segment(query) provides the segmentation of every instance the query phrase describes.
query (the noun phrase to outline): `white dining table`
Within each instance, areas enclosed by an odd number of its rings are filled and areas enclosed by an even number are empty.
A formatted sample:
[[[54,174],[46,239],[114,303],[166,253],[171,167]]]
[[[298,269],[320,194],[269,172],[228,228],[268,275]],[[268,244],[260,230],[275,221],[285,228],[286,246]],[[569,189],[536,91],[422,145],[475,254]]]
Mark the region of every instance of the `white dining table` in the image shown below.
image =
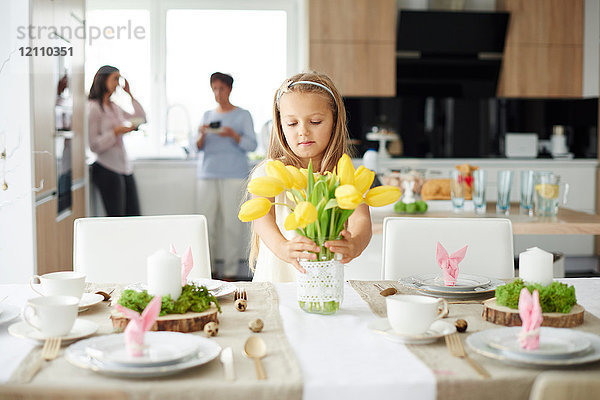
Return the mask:
[[[403,398],[432,400],[436,398],[436,380],[433,372],[402,344],[387,341],[384,337],[369,330],[368,324],[377,317],[371,312],[368,306],[349,285],[345,285],[344,298],[341,309],[334,316],[323,316],[306,313],[298,308],[294,283],[279,283],[275,285],[279,296],[280,312],[287,338],[296,355],[302,370],[303,388],[303,398],[309,400],[336,398],[352,399],[379,398],[396,398],[401,393]],[[27,340],[14,337],[8,334],[7,327],[15,321],[0,324],[0,383],[6,383],[13,372],[36,344]],[[560,279],[575,288],[579,304],[595,316],[600,317],[600,278]],[[38,296],[25,284],[0,284],[0,299],[7,295],[6,304],[21,308],[28,298]]]

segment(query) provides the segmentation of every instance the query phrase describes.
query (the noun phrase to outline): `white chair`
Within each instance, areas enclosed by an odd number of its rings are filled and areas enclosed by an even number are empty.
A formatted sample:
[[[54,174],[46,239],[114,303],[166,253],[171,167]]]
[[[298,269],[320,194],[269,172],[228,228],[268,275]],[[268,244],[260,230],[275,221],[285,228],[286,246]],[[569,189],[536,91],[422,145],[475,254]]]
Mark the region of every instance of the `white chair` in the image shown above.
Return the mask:
[[[146,282],[146,258],[159,249],[169,251],[170,243],[174,245],[178,255],[182,255],[189,245],[191,248],[194,266],[188,277],[195,278],[211,278],[211,270],[206,217],[202,215],[170,215],[166,216],[79,218],[74,221],[74,228],[73,266],[75,271],[85,273],[87,282],[108,283],[123,283]]]
[[[438,240],[450,254],[468,244],[465,259],[459,264],[460,272],[498,278],[514,278],[513,234],[511,220],[500,218],[431,218],[393,217],[384,219],[383,230],[383,262],[382,277],[389,281],[416,274],[441,272],[436,260],[436,245]]]

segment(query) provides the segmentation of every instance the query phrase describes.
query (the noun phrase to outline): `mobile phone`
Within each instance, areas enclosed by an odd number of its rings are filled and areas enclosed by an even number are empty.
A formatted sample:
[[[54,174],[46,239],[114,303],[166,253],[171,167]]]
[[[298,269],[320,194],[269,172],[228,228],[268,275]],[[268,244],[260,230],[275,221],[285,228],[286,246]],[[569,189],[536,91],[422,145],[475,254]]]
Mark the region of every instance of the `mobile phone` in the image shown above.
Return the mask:
[[[220,121],[217,121],[209,123],[209,127],[215,129],[217,129],[221,127],[221,123]]]

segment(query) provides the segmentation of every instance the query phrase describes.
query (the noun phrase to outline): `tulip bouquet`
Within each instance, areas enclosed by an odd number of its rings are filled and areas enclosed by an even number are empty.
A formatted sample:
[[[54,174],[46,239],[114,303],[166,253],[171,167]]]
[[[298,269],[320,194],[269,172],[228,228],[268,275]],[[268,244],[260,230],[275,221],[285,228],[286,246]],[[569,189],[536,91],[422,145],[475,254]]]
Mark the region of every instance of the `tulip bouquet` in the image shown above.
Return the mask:
[[[270,161],[265,165],[266,176],[254,178],[248,183],[248,191],[257,197],[247,201],[241,207],[237,218],[244,222],[255,220],[266,215],[274,204],[290,207],[291,212],[284,221],[285,229],[292,230],[313,240],[320,249],[316,260],[299,261],[308,272],[298,278],[300,307],[307,311],[327,314],[335,312],[339,307],[341,296],[326,297],[333,300],[316,302],[305,300],[323,296],[313,295],[300,296],[302,282],[311,276],[308,265],[316,266],[320,262],[334,260],[334,254],[323,245],[326,241],[339,239],[346,222],[355,209],[363,202],[371,206],[377,207],[394,203],[401,195],[399,188],[391,186],[381,186],[370,189],[375,176],[374,172],[361,165],[357,170],[353,167],[350,157],[344,153],[333,172],[313,173],[312,160],[306,169],[299,169],[291,165],[286,166],[279,160]],[[290,201],[285,203],[273,203],[267,198],[273,198],[284,192]],[[320,271],[314,273],[325,287],[336,287],[337,284],[325,283],[323,277],[328,274]],[[343,288],[343,268],[338,266],[342,276],[339,289]],[[314,288],[315,284],[305,285]]]
[[[380,186],[369,190],[375,176],[374,172],[362,166],[355,170],[348,155],[344,154],[338,162],[336,170],[322,174],[312,172],[312,161],[306,169],[299,169],[276,160],[267,162],[266,169],[267,176],[253,178],[248,185],[248,191],[257,197],[247,201],[241,206],[238,216],[241,221],[246,222],[261,218],[269,212],[272,205],[279,204],[290,207],[291,211],[284,223],[285,230],[296,230],[299,234],[312,239],[321,248],[317,260],[328,260],[333,258],[333,254],[323,246],[325,241],[338,239],[345,223],[357,206],[364,202],[373,207],[388,205],[396,201],[401,195],[399,188],[391,186]],[[272,203],[268,198],[273,198],[284,191],[293,204],[283,203]]]

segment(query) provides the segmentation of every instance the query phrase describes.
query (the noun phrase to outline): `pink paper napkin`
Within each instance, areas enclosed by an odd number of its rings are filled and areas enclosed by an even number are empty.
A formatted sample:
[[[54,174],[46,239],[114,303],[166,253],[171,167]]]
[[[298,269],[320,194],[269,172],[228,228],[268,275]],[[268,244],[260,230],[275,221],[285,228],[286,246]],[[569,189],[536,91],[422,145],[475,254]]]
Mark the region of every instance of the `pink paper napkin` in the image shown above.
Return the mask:
[[[437,262],[443,272],[444,282],[446,286],[455,286],[456,280],[458,276],[458,264],[464,259],[468,245],[466,245],[462,248],[453,253],[449,256],[445,248],[437,241],[436,258]]]
[[[534,350],[539,348],[539,337],[540,329],[543,319],[542,311],[539,300],[539,292],[535,289],[532,295],[526,287],[521,290],[518,304],[519,314],[522,321],[522,329],[519,335],[519,341],[521,348],[529,350]]]
[[[193,259],[191,249],[189,246],[182,257],[182,286],[185,286],[187,283],[187,278],[189,274],[193,267]],[[174,245],[170,243],[170,253],[177,255]]]
[[[145,308],[141,315],[137,312],[117,304],[115,306],[119,311],[127,316],[130,320],[124,331],[125,340],[127,352],[133,357],[139,357],[143,355],[144,336],[146,331],[152,327],[158,317],[161,309],[162,298],[159,296],[154,296],[154,297]]]

